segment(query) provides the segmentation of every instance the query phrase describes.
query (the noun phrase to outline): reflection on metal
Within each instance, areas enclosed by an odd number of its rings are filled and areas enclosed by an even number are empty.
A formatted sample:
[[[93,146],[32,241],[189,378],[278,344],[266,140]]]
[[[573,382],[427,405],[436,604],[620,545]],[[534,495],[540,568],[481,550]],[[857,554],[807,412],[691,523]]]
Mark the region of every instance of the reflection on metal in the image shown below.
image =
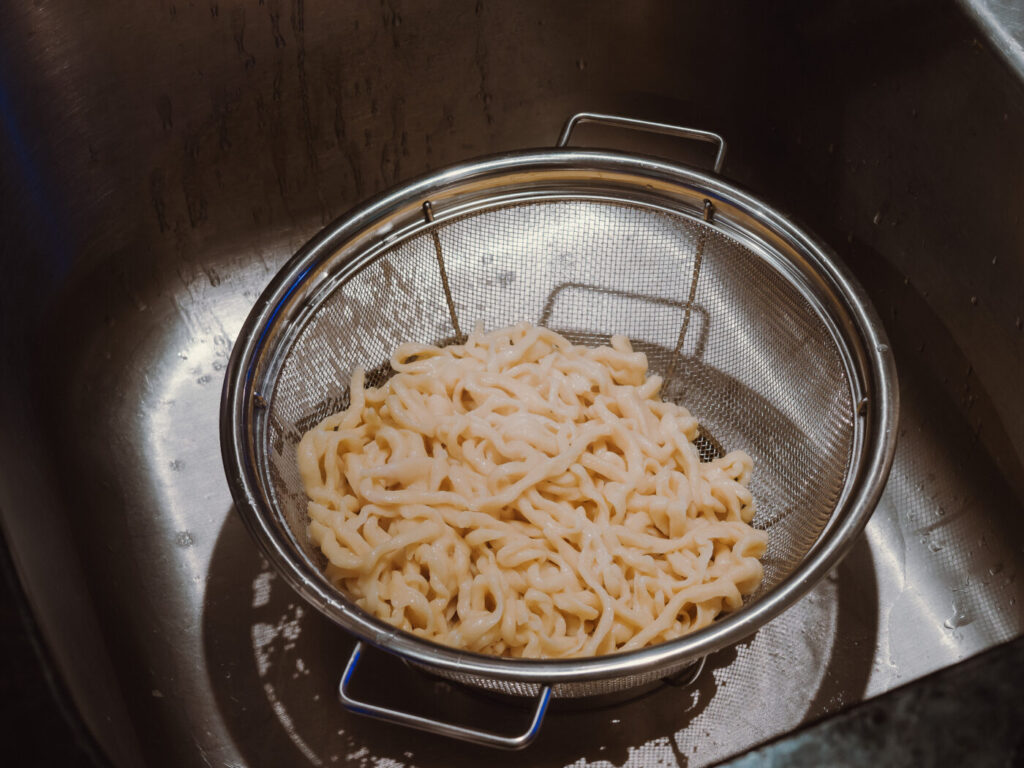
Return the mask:
[[[690,667],[672,676],[666,678],[662,681],[668,685],[684,688],[693,685],[699,678],[704,669],[708,657],[702,657]]]
[[[1013,70],[1024,87],[1024,5],[1016,0],[959,0],[961,7],[975,21],[994,49]]]

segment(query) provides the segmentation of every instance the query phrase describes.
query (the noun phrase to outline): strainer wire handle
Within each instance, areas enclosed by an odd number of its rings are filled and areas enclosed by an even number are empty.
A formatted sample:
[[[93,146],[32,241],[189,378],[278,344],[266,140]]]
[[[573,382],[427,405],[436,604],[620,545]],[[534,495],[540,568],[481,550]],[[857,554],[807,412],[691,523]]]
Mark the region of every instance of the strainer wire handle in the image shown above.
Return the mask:
[[[551,699],[551,686],[546,685],[541,688],[537,704],[527,730],[517,735],[509,736],[453,724],[374,704],[354,698],[348,689],[363,649],[363,642],[358,642],[355,647],[343,673],[339,689],[339,695],[343,706],[354,713],[445,736],[490,747],[515,750],[524,748],[534,741],[539,731]]]
[[[726,142],[722,136],[712,132],[664,123],[601,113],[582,112],[574,115],[568,120],[556,146],[560,148],[567,145],[576,126],[583,123],[595,123],[701,141],[717,144],[718,148],[713,168],[715,174],[719,174],[723,165],[726,152]]]

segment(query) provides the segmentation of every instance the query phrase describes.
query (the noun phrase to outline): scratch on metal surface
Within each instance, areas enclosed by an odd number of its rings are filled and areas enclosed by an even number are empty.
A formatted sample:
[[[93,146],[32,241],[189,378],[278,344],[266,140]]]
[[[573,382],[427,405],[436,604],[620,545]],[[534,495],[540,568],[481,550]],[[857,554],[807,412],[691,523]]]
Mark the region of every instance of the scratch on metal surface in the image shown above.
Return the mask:
[[[197,739],[193,739],[195,745],[203,762],[210,768],[213,768],[212,764],[207,757],[206,752],[201,745]]]
[[[477,42],[474,60],[480,80],[480,84],[478,94],[483,105],[484,114],[488,125],[494,125],[495,119],[491,107],[492,97],[490,91],[490,81],[488,61],[488,49],[483,31],[481,21],[481,28],[477,32]],[[477,3],[476,13],[479,18],[483,11],[483,3]]]
[[[231,23],[232,35],[236,45],[237,52],[242,59],[244,68],[247,72],[253,69],[256,61],[254,56],[246,50],[245,43],[246,14],[244,8],[232,9],[231,18]]]
[[[315,144],[316,127],[313,122],[309,83],[306,68],[305,23],[304,0],[294,0],[291,18],[291,24],[296,43],[296,65],[299,84],[300,106],[302,120],[303,140],[306,152],[306,157],[320,209],[322,225],[328,222],[327,204],[324,195],[318,155]]]

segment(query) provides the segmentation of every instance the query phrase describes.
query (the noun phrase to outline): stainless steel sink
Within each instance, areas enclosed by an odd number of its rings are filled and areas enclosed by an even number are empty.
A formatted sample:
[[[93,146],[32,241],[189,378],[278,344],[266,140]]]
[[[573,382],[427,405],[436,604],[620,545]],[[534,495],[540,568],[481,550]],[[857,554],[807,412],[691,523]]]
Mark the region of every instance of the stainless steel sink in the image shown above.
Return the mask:
[[[496,765],[705,765],[1024,633],[1024,396],[1024,86],[956,8],[909,1],[828,5],[786,2],[759,7],[674,3],[380,3],[232,2],[87,5],[60,0],[43,4],[6,3],[0,33],[0,163],[3,258],[0,512],[10,551],[52,661],[82,719],[114,765]],[[362,199],[414,175],[481,154],[553,143],[566,116],[583,108],[629,114],[720,131],[731,143],[726,173],[823,236],[865,284],[883,318],[897,354],[903,403],[896,461],[884,498],[853,554],[802,602],[747,641],[714,656],[695,688],[663,686],[631,699],[560,706],[526,756],[498,754],[355,717],[342,711],[334,691],[352,640],[310,610],[269,570],[233,512],[220,461],[217,420],[224,365],[241,322],[271,274],[320,227]],[[378,660],[373,679],[379,692],[509,722],[524,714]],[[595,131],[580,139],[706,164],[698,150]]]

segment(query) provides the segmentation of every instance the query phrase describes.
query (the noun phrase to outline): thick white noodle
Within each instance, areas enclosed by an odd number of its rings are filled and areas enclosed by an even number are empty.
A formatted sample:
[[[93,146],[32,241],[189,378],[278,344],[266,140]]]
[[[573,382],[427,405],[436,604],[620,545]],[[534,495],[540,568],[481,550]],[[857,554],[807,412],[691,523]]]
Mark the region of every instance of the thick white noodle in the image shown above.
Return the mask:
[[[401,629],[450,646],[495,655],[554,658],[599,655],[656,644],[695,631],[741,603],[761,582],[766,535],[750,525],[755,508],[747,484],[752,462],[742,450],[702,463],[694,444],[699,425],[685,408],[659,399],[660,377],[647,375],[646,355],[634,351],[625,336],[612,337],[610,347],[575,346],[553,331],[524,324],[487,333],[478,328],[465,343],[442,348],[404,343],[392,356],[393,377],[380,388],[365,388],[362,369],[352,375],[350,405],[303,435],[297,461],[309,500],[310,536],[328,559],[327,574],[358,606]]]

